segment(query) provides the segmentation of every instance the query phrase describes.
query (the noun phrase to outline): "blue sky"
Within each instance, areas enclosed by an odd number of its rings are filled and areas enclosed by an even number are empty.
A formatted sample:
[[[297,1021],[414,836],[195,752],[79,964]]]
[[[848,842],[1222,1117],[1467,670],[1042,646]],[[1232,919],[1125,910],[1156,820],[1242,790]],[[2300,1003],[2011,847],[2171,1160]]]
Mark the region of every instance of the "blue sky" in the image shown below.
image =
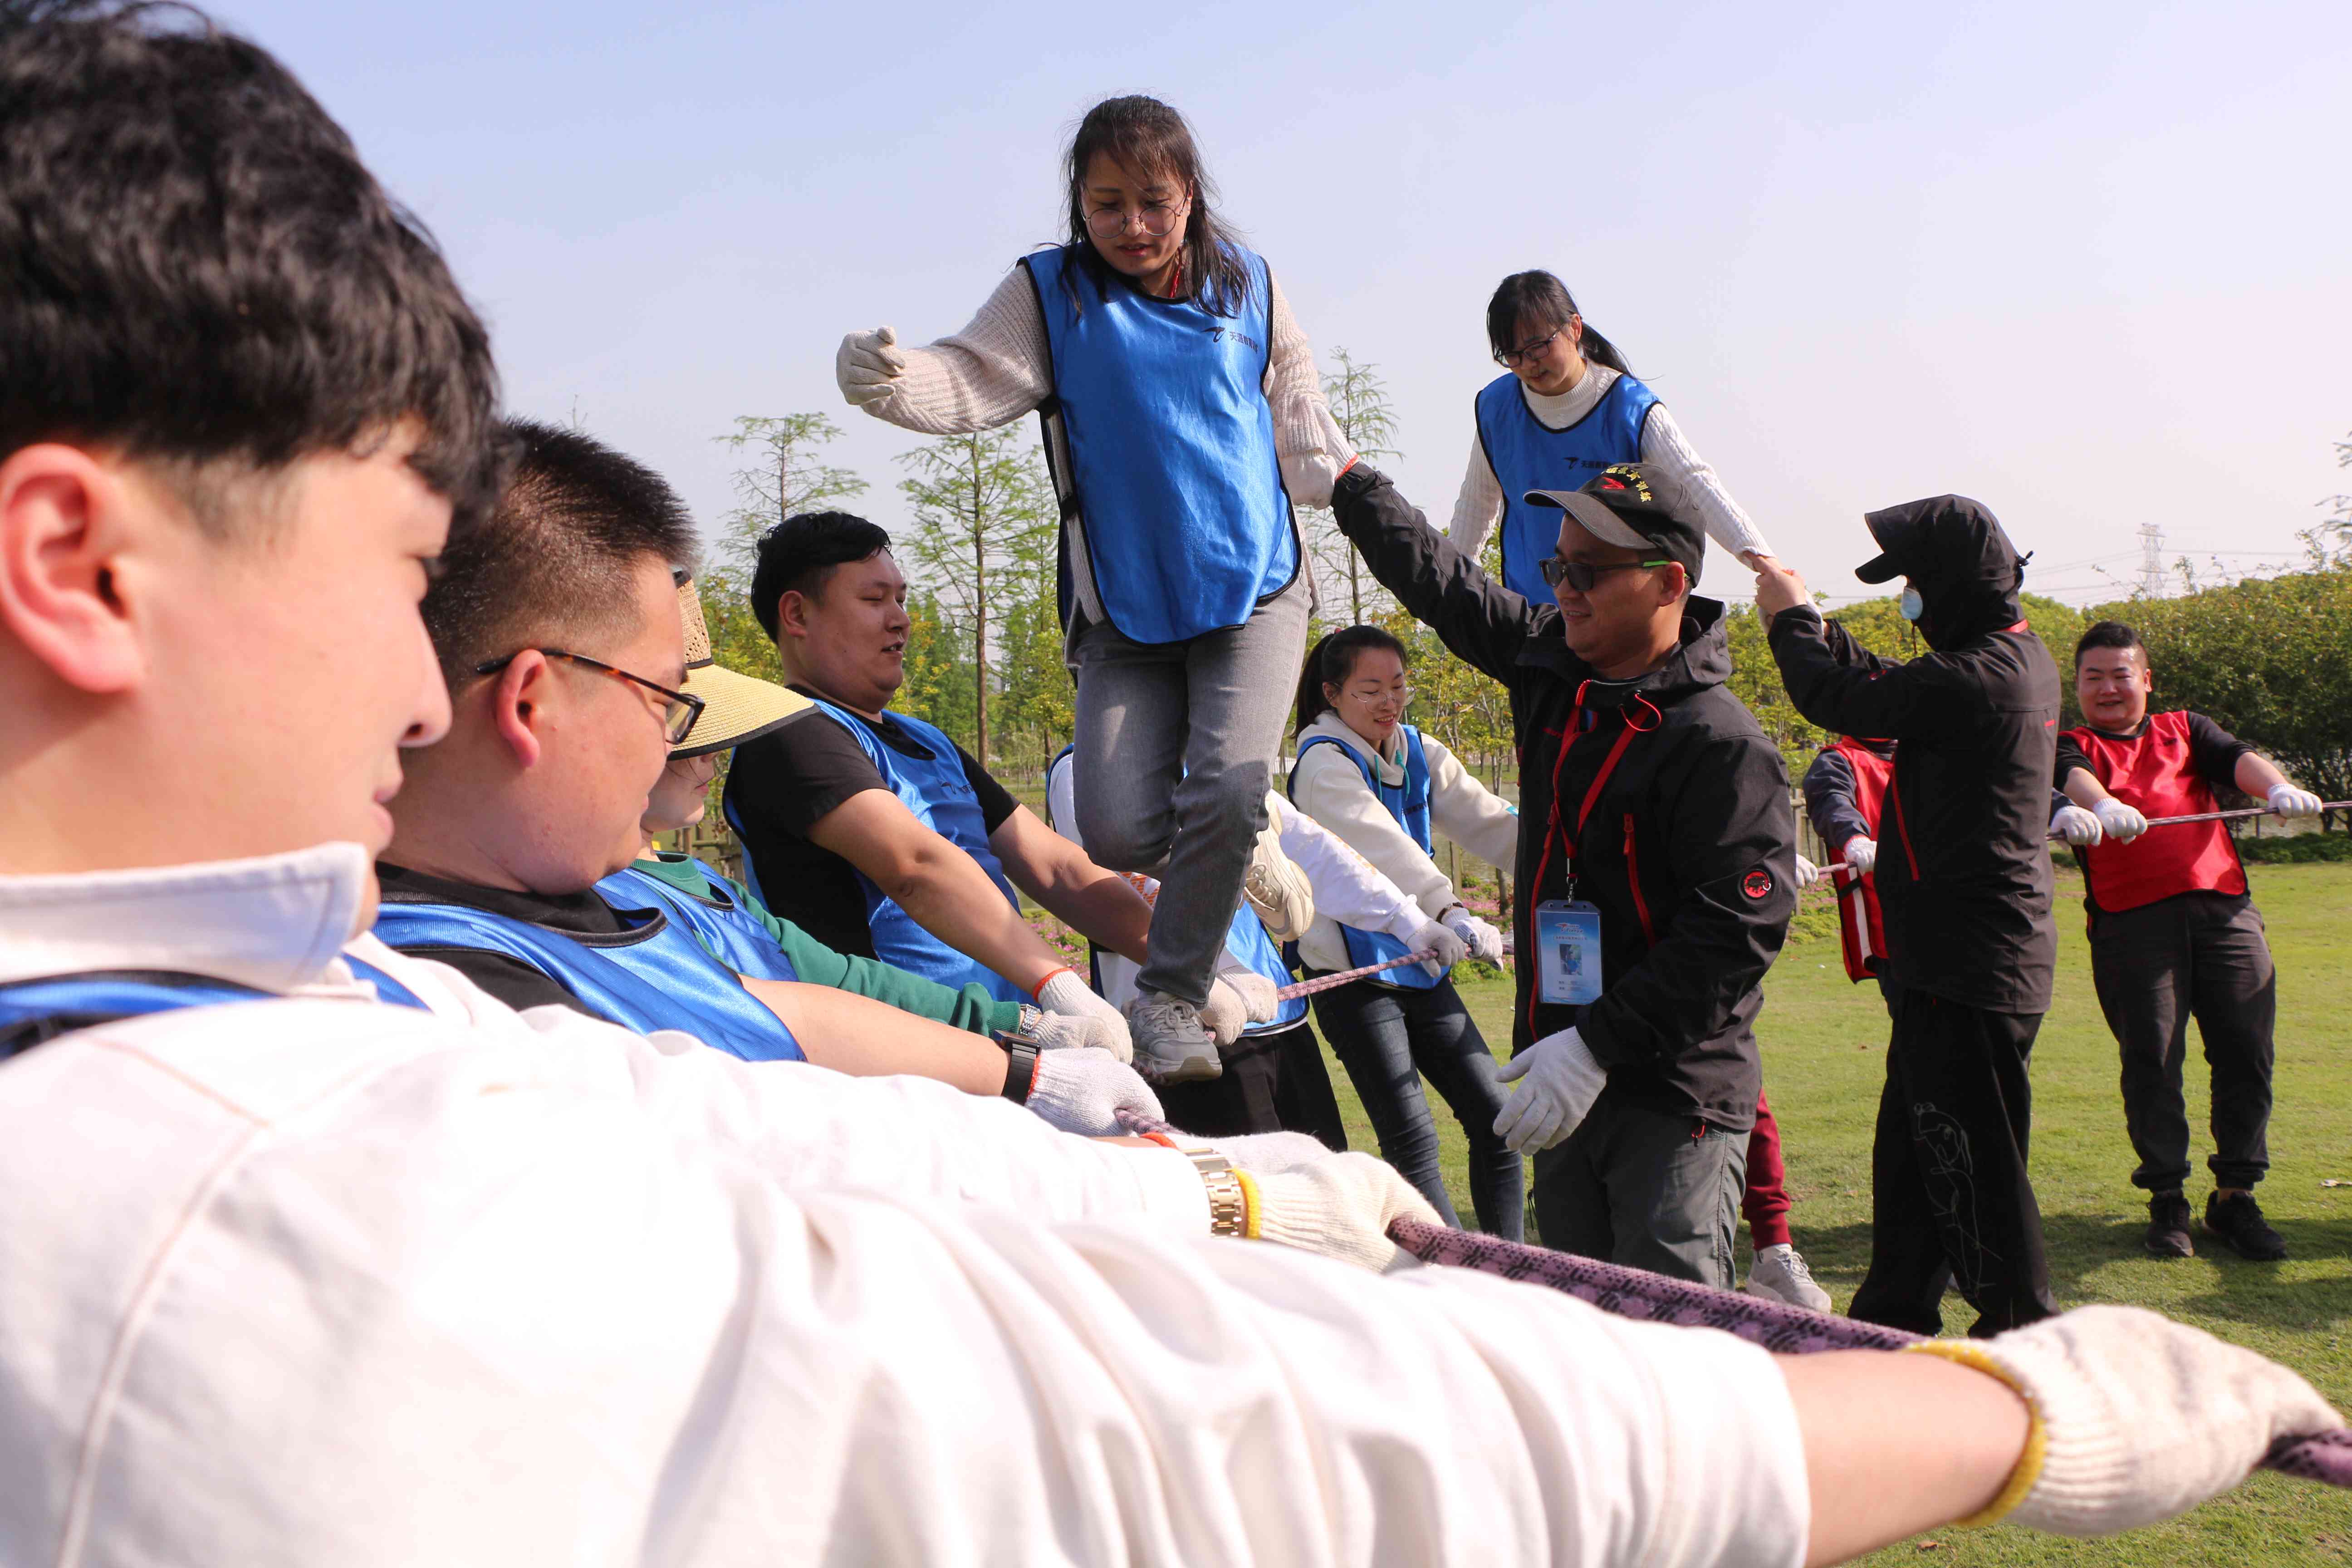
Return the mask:
[[[1789,560],[1828,593],[1855,593],[1864,509],[1951,489],[1986,500],[2038,559],[2029,584],[2081,603],[2127,586],[2145,521],[2179,550],[2242,569],[2290,558],[2321,497],[2352,487],[2330,447],[2352,429],[2352,163],[2343,111],[2352,47],[2341,5],[1611,6],[1196,5],[1129,12],[875,4],[824,6],[227,0],[215,13],[286,58],[351,131],[376,171],[436,230],[492,325],[512,407],[583,425],[669,475],[708,523],[729,507],[729,455],[712,441],[737,415],[828,410],[846,431],[828,454],[874,481],[867,510],[887,526],[903,521],[893,458],[914,439],[841,405],[830,368],[842,332],[887,321],[917,342],[957,329],[1019,253],[1055,237],[1059,147],[1087,105],[1115,91],[1154,91],[1193,120],[1231,218],[1271,261],[1308,334],[1381,367],[1401,415],[1400,485],[1442,521],[1459,484],[1486,361],[1482,306],[1501,275],[1535,265],[1559,272]],[[1747,580],[1718,553],[1706,586],[1742,591]]]

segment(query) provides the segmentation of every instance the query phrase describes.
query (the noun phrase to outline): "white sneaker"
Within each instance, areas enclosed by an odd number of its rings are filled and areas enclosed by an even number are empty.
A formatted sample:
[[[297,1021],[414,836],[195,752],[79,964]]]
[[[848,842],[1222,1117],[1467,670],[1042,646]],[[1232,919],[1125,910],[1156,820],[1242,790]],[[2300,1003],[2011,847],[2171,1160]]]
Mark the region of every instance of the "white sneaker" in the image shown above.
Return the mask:
[[[1831,1310],[1832,1297],[1812,1279],[1806,1259],[1789,1244],[1779,1244],[1756,1249],[1749,1278],[1743,1289],[1748,1294],[1822,1312]]]
[[[1245,899],[1278,943],[1300,940],[1314,920],[1312,888],[1304,870],[1287,858],[1280,847],[1278,831],[1271,824],[1257,835],[1242,888]]]
[[[1158,1086],[1212,1079],[1222,1076],[1223,1066],[1214,1042],[1192,1005],[1160,993],[1140,988],[1126,1012],[1134,1049],[1133,1068],[1150,1084]]]

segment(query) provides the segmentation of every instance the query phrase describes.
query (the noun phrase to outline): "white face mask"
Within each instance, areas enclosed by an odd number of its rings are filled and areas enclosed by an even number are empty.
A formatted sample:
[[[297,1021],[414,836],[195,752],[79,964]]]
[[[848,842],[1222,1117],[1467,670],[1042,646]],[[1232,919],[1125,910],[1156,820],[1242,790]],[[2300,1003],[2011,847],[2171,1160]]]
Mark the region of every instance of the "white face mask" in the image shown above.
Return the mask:
[[[1898,600],[1898,613],[1907,621],[1916,622],[1919,620],[1924,611],[1924,602],[1918,591],[1913,587],[1906,586]]]

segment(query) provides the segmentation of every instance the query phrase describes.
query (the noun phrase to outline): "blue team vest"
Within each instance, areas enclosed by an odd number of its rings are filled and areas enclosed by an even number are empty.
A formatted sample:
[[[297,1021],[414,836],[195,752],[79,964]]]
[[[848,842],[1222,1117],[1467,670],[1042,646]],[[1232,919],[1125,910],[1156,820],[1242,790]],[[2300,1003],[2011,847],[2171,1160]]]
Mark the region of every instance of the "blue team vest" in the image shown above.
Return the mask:
[[[68,1033],[127,1018],[190,1007],[276,999],[278,994],[215,978],[175,972],[110,971],[38,978],[0,984],[0,1060]],[[380,969],[346,955],[344,961],[355,975],[372,982],[384,1003],[423,1009],[425,1004]]]
[[[428,957],[436,950],[467,949],[506,953],[560,984],[593,1013],[640,1033],[676,1028],[746,1060],[804,1060],[793,1037],[775,1014],[741,986],[735,972],[703,950],[691,929],[657,908],[619,908],[631,929],[620,936],[587,939],[458,904],[387,901],[380,907],[374,934],[392,947]],[[782,973],[762,977],[792,978],[778,949]]]
[[[1289,985],[1294,980],[1280,949],[1254,910],[1244,902],[1229,924],[1225,945],[1228,953],[1278,986]],[[1309,1005],[1304,996],[1283,999],[1274,1020],[1246,1026],[1244,1035],[1269,1033],[1294,1026],[1306,1017]],[[1102,991],[1101,951],[1089,943],[1091,980],[1097,992]],[[1074,753],[1074,747],[1066,746],[1048,766],[1048,775]]]
[[[1075,493],[1097,594],[1114,629],[1138,643],[1170,643],[1245,624],[1258,605],[1293,582],[1302,561],[1295,522],[1278,465],[1271,410],[1262,388],[1270,356],[1270,273],[1262,258],[1243,250],[1250,285],[1235,316],[1217,316],[1197,301],[1155,300],[1116,281],[1103,299],[1068,247],[1024,257],[1046,330],[1055,393],[1040,416],[1063,426],[1071,472],[1055,476],[1066,496]],[[1074,303],[1063,282],[1068,268],[1078,268],[1068,281],[1084,304]]]
[[[847,710],[818,699],[814,705],[845,726],[898,798],[918,819],[972,857],[1018,913],[1019,900],[989,842],[986,825],[952,741],[934,726],[905,715],[890,715],[908,735],[930,752],[929,760],[912,758],[880,740],[867,722]],[[866,900],[875,954],[881,961],[956,989],[976,982],[996,1000],[1026,1003],[1034,1000],[993,971],[932,935],[863,872],[856,873]],[[751,892],[772,909],[788,910],[791,905],[761,888],[748,858],[745,875]],[[730,803],[730,825],[742,834]]]
[[[1423,746],[1417,727],[1407,724],[1399,726],[1405,742],[1404,783],[1395,787],[1382,783],[1379,769],[1355,748],[1331,735],[1312,736],[1298,747],[1300,760],[1317,745],[1335,745],[1355,764],[1381,805],[1402,826],[1424,853],[1433,853],[1430,812],[1431,779]],[[1342,924],[1339,928],[1353,968],[1394,959],[1411,951],[1404,942],[1384,932],[1367,931]],[[1423,966],[1404,965],[1370,978],[1376,984],[1404,989],[1433,989],[1444,976],[1432,977]],[[1297,773],[1295,762],[1291,777],[1295,787]]]
[[[1506,498],[1501,533],[1505,585],[1537,604],[1549,603],[1555,595],[1541,575],[1541,563],[1556,552],[1562,513],[1556,509],[1528,507],[1522,498],[1530,489],[1579,489],[1611,464],[1640,462],[1643,426],[1658,399],[1646,384],[1622,374],[1584,417],[1562,430],[1549,429],[1529,410],[1517,376],[1507,374],[1485,386],[1475,398],[1476,425],[1483,450]]]
[[[597,882],[596,891],[616,908],[643,907],[650,897],[716,961],[748,977],[790,981],[799,978],[789,959],[772,931],[730,900],[721,902],[700,898],[632,867]],[[706,865],[702,868],[723,900],[728,882],[716,869]],[[625,956],[627,950],[614,950],[616,956]]]

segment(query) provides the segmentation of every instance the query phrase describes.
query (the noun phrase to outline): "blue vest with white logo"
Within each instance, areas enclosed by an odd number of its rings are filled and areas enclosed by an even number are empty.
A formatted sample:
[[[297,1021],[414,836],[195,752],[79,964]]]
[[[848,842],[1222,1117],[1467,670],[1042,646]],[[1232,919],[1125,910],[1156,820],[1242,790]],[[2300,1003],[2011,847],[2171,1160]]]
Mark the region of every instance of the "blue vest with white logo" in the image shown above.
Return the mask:
[[[1279,988],[1295,981],[1277,944],[1255,912],[1244,902],[1229,924],[1225,944],[1227,952],[1256,973],[1271,980]],[[1246,1035],[1265,1034],[1294,1026],[1306,1017],[1309,1005],[1305,996],[1283,999],[1274,1020],[1249,1024],[1243,1032]],[[1102,967],[1105,952],[1090,943],[1091,981],[1097,993],[1108,995]],[[1048,766],[1048,776],[1074,754],[1074,747],[1066,746]],[[1116,958],[1133,969],[1132,962],[1112,954]]]
[[[990,843],[984,816],[952,741],[934,726],[905,715],[889,715],[906,733],[931,753],[928,760],[908,756],[881,740],[869,723],[849,710],[820,699],[814,704],[848,730],[889,787],[913,816],[975,859],[1017,914],[1020,901]],[[876,958],[955,989],[977,982],[996,1000],[1026,1003],[1033,1000],[1000,974],[935,937],[860,870],[856,877],[865,898]],[[788,910],[791,904],[761,887],[749,859],[744,868],[751,891],[772,910]],[[730,803],[730,825],[742,833]]]
[[[630,929],[617,935],[583,937],[462,905],[388,900],[380,908],[373,933],[391,947],[424,956],[452,949],[494,952],[514,957],[561,984],[594,1014],[643,1034],[660,1029],[681,1030],[745,1060],[803,1060],[803,1052],[781,1019],[740,984],[737,972],[705,952],[688,925],[668,916],[665,907],[615,907]],[[778,949],[780,973],[761,977],[786,979],[794,977]]]
[[[1380,769],[1354,747],[1331,735],[1312,736],[1297,748],[1300,760],[1317,745],[1337,746],[1358,769],[1380,803],[1402,826],[1424,853],[1433,853],[1430,811],[1431,776],[1418,728],[1405,723],[1398,728],[1404,741],[1404,780],[1399,786],[1383,784]],[[1352,967],[1360,967],[1400,957],[1412,950],[1392,935],[1339,925]],[[1432,989],[1446,976],[1431,976],[1423,966],[1410,963],[1369,978],[1375,984],[1403,989]],[[1296,763],[1291,776],[1295,789]]]
[[[1096,591],[1113,628],[1137,643],[1171,643],[1247,623],[1260,603],[1284,590],[1297,575],[1302,553],[1277,459],[1272,413],[1262,386],[1270,359],[1271,271],[1256,255],[1241,250],[1249,285],[1233,317],[1215,314],[1197,300],[1158,300],[1115,279],[1104,299],[1069,247],[1024,257],[1046,330],[1055,392],[1044,408],[1049,459],[1055,452],[1050,424],[1060,421],[1071,471],[1055,475],[1065,499],[1075,496]]]
[[[1517,376],[1507,373],[1483,388],[1475,399],[1476,425],[1483,450],[1503,492],[1502,559],[1505,585],[1537,604],[1550,603],[1554,593],[1541,576],[1541,563],[1556,553],[1562,513],[1556,509],[1530,507],[1522,498],[1530,489],[1578,490],[1610,465],[1640,462],[1643,428],[1658,397],[1633,376],[1620,374],[1590,412],[1574,424],[1558,431],[1543,426],[1528,406]]]
[[[29,979],[0,984],[0,1060],[68,1034],[127,1018],[192,1007],[277,999],[277,993],[206,976],[163,971],[106,971]],[[376,967],[346,956],[344,961],[354,974],[372,983],[383,1003],[422,1009],[425,1005],[404,986]]]

